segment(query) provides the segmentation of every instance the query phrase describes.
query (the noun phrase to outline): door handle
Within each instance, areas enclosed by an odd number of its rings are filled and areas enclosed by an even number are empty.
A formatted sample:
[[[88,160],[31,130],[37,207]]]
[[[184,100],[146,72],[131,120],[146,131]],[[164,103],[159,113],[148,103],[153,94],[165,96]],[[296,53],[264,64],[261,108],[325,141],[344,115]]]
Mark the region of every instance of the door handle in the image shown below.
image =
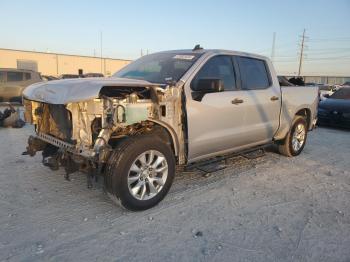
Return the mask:
[[[236,105],[240,104],[244,102],[242,99],[235,98],[235,99],[231,101],[231,103]]]
[[[279,100],[279,97],[275,96],[273,96],[269,99],[272,101],[276,101]]]

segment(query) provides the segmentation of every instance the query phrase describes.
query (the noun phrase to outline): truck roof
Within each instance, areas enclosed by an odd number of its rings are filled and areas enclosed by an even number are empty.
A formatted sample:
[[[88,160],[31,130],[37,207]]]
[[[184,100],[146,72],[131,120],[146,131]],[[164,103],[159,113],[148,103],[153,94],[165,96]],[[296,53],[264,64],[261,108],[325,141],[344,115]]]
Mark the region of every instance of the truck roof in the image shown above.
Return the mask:
[[[239,51],[230,50],[220,49],[199,49],[195,50],[191,49],[184,49],[180,50],[176,50],[162,51],[158,53],[177,53],[200,54],[224,54],[240,56],[245,56],[258,58],[266,60],[268,57],[257,54]]]

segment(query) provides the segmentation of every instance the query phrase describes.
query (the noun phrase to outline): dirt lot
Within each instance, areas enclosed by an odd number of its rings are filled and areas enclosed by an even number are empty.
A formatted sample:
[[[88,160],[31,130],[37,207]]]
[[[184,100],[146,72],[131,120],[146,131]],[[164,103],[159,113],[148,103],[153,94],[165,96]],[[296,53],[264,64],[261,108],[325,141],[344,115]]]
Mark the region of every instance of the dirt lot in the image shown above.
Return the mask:
[[[64,181],[62,170],[54,172],[41,165],[40,155],[33,158],[21,156],[27,137],[32,131],[32,126],[21,129],[0,129],[0,261],[139,261],[350,261],[350,132],[339,130],[320,128],[310,133],[308,143],[303,153],[297,158],[286,158],[269,151],[265,156],[252,160],[240,157],[231,159],[227,168],[205,176],[199,172],[179,174],[169,194],[159,206],[144,212],[132,213],[115,206],[104,193],[100,184],[95,184],[93,189],[87,189],[85,176],[80,173],[72,174],[72,182]]]

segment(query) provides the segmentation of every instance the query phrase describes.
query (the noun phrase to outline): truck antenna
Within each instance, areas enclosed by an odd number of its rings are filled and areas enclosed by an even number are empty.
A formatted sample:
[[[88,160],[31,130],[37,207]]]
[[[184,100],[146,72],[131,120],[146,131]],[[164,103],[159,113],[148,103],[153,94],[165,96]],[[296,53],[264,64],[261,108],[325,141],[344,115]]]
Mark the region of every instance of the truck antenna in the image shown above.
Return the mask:
[[[204,48],[199,45],[201,44],[197,44],[197,46],[196,44],[192,51],[202,50]]]

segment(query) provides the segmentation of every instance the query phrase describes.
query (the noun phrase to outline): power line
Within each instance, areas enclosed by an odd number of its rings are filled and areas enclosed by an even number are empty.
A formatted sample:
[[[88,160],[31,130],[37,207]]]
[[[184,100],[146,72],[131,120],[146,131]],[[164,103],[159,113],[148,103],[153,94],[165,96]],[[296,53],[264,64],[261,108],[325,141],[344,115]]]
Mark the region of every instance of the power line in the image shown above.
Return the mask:
[[[320,51],[335,50],[340,50],[338,51],[346,50],[350,50],[350,47],[345,47],[343,48],[319,48],[313,49],[311,50]]]
[[[308,54],[309,53],[312,55],[318,56],[319,55],[336,55],[343,54],[347,55],[350,51],[350,49],[348,50],[331,50],[327,51],[327,50],[322,51],[312,50],[308,50]]]
[[[309,41],[313,42],[317,42],[330,41],[350,41],[350,37],[335,37],[331,38],[313,38]]]
[[[331,60],[346,59],[350,59],[350,56],[340,56],[338,57],[327,57],[313,58],[314,57],[309,58],[305,58],[305,60]]]
[[[314,61],[325,60],[329,61],[342,60],[350,60],[350,56],[346,56],[332,57],[305,57],[305,54],[303,58],[303,63],[307,61]],[[275,59],[275,62],[298,62],[298,60],[296,59]]]

